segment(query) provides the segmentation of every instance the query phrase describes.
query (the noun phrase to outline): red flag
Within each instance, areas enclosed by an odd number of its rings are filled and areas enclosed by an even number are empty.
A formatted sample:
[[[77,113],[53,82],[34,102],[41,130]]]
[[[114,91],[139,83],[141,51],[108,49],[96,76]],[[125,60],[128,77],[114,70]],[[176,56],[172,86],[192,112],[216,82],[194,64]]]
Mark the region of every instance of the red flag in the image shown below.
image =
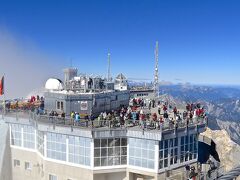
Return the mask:
[[[3,76],[0,82],[0,95],[3,95],[4,93],[4,76]]]

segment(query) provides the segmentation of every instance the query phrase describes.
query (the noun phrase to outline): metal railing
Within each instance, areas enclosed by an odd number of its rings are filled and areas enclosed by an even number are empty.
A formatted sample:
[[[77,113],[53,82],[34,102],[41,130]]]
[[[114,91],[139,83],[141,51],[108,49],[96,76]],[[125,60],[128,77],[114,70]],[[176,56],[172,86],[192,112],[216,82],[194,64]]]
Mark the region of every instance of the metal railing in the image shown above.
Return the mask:
[[[77,119],[72,118],[68,116],[66,117],[56,116],[52,116],[44,114],[37,114],[36,112],[19,110],[12,110],[10,111],[6,111],[5,115],[2,115],[3,119],[5,117],[12,117],[17,119],[15,120],[27,119],[31,122],[39,123],[50,124],[61,126],[69,126],[87,128],[137,128],[147,130],[155,130],[166,131],[178,129],[180,128],[195,127],[198,125],[206,125],[205,119],[201,118],[197,118],[193,119],[187,124],[187,120],[182,120],[174,123],[168,119],[165,119],[164,123],[157,122],[152,120],[151,119],[142,121],[140,120],[134,120],[130,119],[123,121],[120,120],[120,117],[116,117],[113,119],[105,119],[101,120],[97,119],[91,119],[93,120],[83,118]]]

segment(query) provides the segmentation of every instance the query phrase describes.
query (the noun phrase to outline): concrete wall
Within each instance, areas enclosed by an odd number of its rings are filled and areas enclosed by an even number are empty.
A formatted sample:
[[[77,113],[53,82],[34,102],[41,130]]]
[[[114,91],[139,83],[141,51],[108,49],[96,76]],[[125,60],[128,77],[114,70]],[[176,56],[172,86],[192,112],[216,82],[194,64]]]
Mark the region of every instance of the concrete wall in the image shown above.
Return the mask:
[[[133,169],[128,169],[127,172],[127,179],[130,180],[158,180],[158,174],[156,173],[146,172],[141,170]]]
[[[126,177],[126,172],[113,172],[115,173],[110,173],[98,174],[94,174],[94,176],[93,180],[127,180]]]
[[[18,167],[12,167],[13,180],[45,180],[49,180],[49,174],[56,175],[58,179],[59,180],[66,180],[70,179],[75,180],[93,180],[93,174],[91,170],[86,169],[78,167],[66,165],[61,163],[51,162],[53,161],[44,160],[40,155],[35,152],[34,152],[23,150],[16,148],[12,148],[12,160],[13,162],[15,158],[16,159],[20,160],[20,166]],[[25,167],[25,162],[30,162],[31,164],[31,170],[26,170]]]
[[[0,180],[12,180],[11,163],[11,155],[10,142],[8,126],[4,121],[0,120],[0,131],[1,135],[0,142]]]
[[[121,105],[126,106],[128,106],[129,102],[130,92],[128,91],[117,91],[115,92],[108,92],[96,94],[80,94],[68,95],[59,93],[49,92],[45,92],[44,97],[45,95],[45,110],[50,111],[52,110],[57,111],[56,108],[56,101],[62,101],[64,107],[63,111],[69,116],[71,111],[78,112],[81,114],[91,114],[91,113],[96,116],[98,116],[101,112],[113,110],[118,109]],[[81,102],[82,101],[86,101],[87,103],[87,108],[88,109],[84,110],[80,108]]]

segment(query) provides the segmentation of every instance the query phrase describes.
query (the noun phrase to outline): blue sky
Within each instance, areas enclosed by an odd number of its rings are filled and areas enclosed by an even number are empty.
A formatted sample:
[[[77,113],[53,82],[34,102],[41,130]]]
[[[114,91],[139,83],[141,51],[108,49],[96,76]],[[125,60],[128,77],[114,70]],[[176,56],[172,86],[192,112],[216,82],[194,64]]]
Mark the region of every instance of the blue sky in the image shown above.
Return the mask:
[[[107,52],[110,51],[112,62],[112,70],[114,75],[120,72],[122,72],[131,78],[145,78],[152,79],[154,66],[154,51],[155,41],[159,40],[159,74],[161,80],[176,82],[186,82],[206,84],[240,84],[240,7],[240,1],[234,0],[188,0],[128,0],[108,1],[102,0],[97,1],[85,0],[87,1],[60,0],[22,1],[0,0],[0,28],[7,29],[14,38],[23,43],[30,42],[45,54],[59,58],[48,59],[52,64],[59,63],[63,66],[69,66],[71,58],[74,66],[78,67],[80,71],[85,72],[105,75],[107,66]]]

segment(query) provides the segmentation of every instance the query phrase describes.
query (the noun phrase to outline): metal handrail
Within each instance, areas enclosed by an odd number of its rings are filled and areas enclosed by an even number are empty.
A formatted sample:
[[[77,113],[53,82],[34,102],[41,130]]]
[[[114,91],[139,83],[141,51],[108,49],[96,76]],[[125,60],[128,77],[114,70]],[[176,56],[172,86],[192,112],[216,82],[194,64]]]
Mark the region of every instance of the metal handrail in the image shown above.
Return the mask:
[[[31,111],[17,110],[12,111],[12,110],[6,112],[5,116],[16,117],[16,121],[22,118],[29,119],[30,122],[34,121],[38,123],[42,123],[67,126],[99,128],[102,127],[115,128],[119,127],[123,128],[140,127],[141,129],[145,129],[150,130],[157,129],[161,131],[165,131],[172,130],[179,128],[183,128],[192,127],[203,124],[205,124],[204,120],[202,119],[194,120],[187,125],[186,121],[185,120],[179,121],[177,124],[179,125],[174,124],[169,120],[167,120],[163,123],[158,122],[151,120],[153,119],[141,121],[142,120],[135,120],[129,119],[124,121],[124,124],[122,124],[118,116],[114,119],[109,120],[105,119],[101,120],[95,119],[91,120],[83,118],[78,119],[74,119],[68,116],[66,117],[56,116],[52,116],[44,114],[35,114],[37,113]]]

